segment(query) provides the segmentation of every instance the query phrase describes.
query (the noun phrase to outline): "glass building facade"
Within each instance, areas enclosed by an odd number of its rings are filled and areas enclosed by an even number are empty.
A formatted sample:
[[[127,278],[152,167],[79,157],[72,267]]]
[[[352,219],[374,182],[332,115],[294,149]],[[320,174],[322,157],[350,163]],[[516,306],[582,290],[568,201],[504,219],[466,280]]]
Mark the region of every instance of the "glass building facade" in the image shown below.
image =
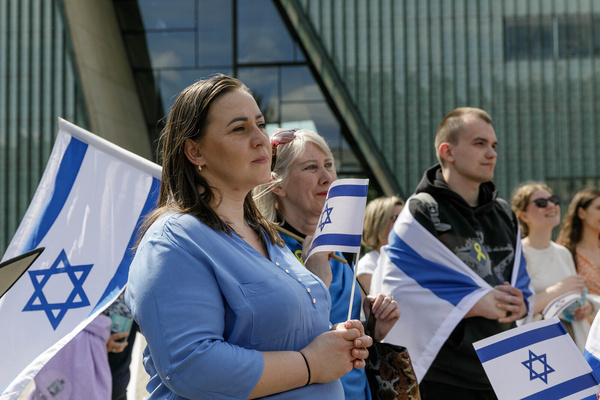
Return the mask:
[[[319,132],[328,140],[337,163],[340,176],[363,174],[362,167],[342,135],[343,128],[329,106],[313,75],[300,47],[286,26],[272,0],[116,0],[114,4],[118,15],[134,73],[140,86],[153,79],[158,95],[151,107],[168,112],[177,94],[193,82],[216,73],[222,73],[240,78],[252,91],[269,125],[267,130],[271,131],[278,127],[305,127]],[[138,12],[142,23],[132,23],[131,15]],[[149,63],[139,53],[140,49],[147,49]]]
[[[299,126],[314,129],[326,137],[335,154],[340,177],[361,176],[371,177],[372,195],[397,193],[405,198],[412,193],[426,168],[436,162],[433,141],[439,121],[456,106],[481,107],[491,114],[499,142],[495,182],[505,199],[519,183],[529,180],[545,180],[567,203],[574,193],[587,185],[600,185],[598,168],[600,109],[600,1],[592,0],[112,0],[146,119],[150,141],[155,139],[165,115],[179,91],[200,78],[219,72],[237,76],[251,88],[270,124],[269,128]],[[87,129],[87,118],[63,14],[65,1],[1,0],[0,5],[0,177],[0,250],[6,247],[20,221],[38,183],[57,132],[57,117],[61,116]]]
[[[589,0],[566,1],[518,0],[478,0],[332,1],[298,0],[285,3],[289,12],[306,15],[317,37],[360,113],[379,152],[391,170],[402,193],[406,196],[413,191],[424,169],[435,162],[433,143],[437,125],[446,113],[459,106],[481,107],[491,114],[499,142],[499,159],[494,180],[502,196],[507,197],[520,182],[533,179],[546,181],[565,199],[585,185],[597,185],[598,179],[600,65],[598,54],[600,47],[600,2]]]
[[[9,0],[0,0],[0,255],[6,249],[20,222],[38,185],[58,132],[58,116],[87,129],[87,118],[73,61],[68,34],[59,1]]]

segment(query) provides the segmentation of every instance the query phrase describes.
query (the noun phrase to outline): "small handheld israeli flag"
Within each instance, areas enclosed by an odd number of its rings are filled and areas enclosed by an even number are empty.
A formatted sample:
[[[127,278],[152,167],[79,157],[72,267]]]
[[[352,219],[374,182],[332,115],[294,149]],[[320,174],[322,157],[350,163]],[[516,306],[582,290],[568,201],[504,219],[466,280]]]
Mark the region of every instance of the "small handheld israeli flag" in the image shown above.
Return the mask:
[[[502,400],[526,399],[531,400],[563,399],[576,400],[597,400],[596,394],[600,391],[600,383],[578,348],[558,318],[555,317],[541,321],[523,325],[474,343],[474,347],[498,398]]]
[[[366,205],[368,185],[368,179],[340,179],[333,182],[329,189],[325,204],[319,220],[307,258],[316,252],[327,251],[335,251],[355,253],[359,253]]]
[[[138,230],[145,215],[154,209],[157,202],[161,171],[159,166],[67,122],[59,120],[60,129],[43,176],[25,215],[3,258],[7,260],[39,247],[45,247],[44,251],[26,273],[22,275],[0,300],[0,321],[4,321],[0,330],[0,398],[17,398],[28,383],[54,354],[55,354],[117,297],[127,282],[129,267],[134,254],[131,248],[137,238]]]

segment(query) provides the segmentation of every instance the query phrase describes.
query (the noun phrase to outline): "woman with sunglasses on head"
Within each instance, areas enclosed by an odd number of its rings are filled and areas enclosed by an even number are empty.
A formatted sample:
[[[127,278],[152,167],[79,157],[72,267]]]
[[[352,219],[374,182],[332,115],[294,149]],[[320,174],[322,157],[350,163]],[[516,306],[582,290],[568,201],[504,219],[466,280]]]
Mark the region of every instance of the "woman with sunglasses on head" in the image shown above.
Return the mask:
[[[265,119],[250,92],[239,80],[221,74],[188,86],[176,99],[162,133],[162,178],[158,207],[147,221],[132,264],[125,297],[127,304],[147,341],[143,362],[150,378],[147,388],[151,399],[234,399],[268,397],[274,399],[344,399],[340,377],[354,368],[363,368],[372,339],[365,335],[360,321],[344,321],[330,329],[329,316],[330,297],[326,286],[304,268],[286,247],[270,222],[266,221],[257,210],[250,193],[255,186],[270,179],[271,148],[265,129]],[[328,254],[318,253],[308,261],[327,265]]]
[[[518,218],[521,227],[523,252],[527,263],[527,268],[535,293],[534,320],[542,319],[542,311],[554,299],[566,293],[573,291],[583,292],[585,288],[584,277],[578,276],[570,253],[565,247],[556,243],[551,240],[552,230],[560,224],[561,216],[558,196],[553,194],[551,189],[542,182],[529,182],[522,185],[514,192],[512,200],[512,208]],[[584,304],[576,308],[573,313],[575,319],[563,314],[561,320],[582,352],[584,348],[590,326],[586,318],[593,311],[590,302],[586,300]]]
[[[570,204],[561,229],[557,242],[568,248],[574,259],[577,272],[585,278],[585,283],[591,296],[600,296],[600,190],[592,188],[587,188],[575,194]]]
[[[273,157],[272,164],[271,181],[267,184],[257,187],[254,191],[254,198],[261,213],[269,220],[278,223],[289,234],[281,233],[282,238],[299,260],[302,246],[301,241],[306,236],[314,234],[317,227],[330,185],[337,178],[333,156],[324,138],[311,130],[285,130],[272,135],[271,144]],[[320,277],[329,288],[332,303],[330,317],[331,323],[338,323],[347,319],[352,287],[353,273],[352,267],[332,258],[329,265],[305,266]],[[365,315],[370,315],[371,304],[377,321],[374,340],[382,340],[400,316],[397,303],[385,295],[365,298]],[[370,394],[364,370],[355,369],[342,377],[345,395],[345,399],[370,399]],[[352,318],[356,319],[360,318],[361,298],[360,289],[356,285],[352,310]]]
[[[394,224],[404,205],[404,201],[400,198],[396,196],[383,196],[370,201],[366,206],[361,243],[365,247],[371,250],[359,259],[356,267],[357,278],[365,290],[369,291],[372,277],[378,261],[381,247],[387,244],[389,234]]]

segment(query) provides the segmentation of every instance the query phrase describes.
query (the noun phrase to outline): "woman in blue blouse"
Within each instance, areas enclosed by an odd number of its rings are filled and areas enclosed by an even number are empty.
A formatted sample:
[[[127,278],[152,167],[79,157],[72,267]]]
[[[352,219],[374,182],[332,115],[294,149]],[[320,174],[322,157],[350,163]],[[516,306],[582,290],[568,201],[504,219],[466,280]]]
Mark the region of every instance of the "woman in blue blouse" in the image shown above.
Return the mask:
[[[271,150],[262,113],[249,91],[238,79],[218,75],[187,87],[175,101],[162,134],[162,179],[158,207],[148,220],[131,267],[125,299],[148,344],[144,352],[144,364],[150,378],[147,388],[151,399],[231,399],[256,398],[271,395],[275,399],[344,399],[344,393],[339,378],[354,368],[362,368],[371,342],[359,321],[346,321],[330,329],[329,316],[331,301],[326,285],[305,268],[283,244],[272,225],[261,216],[251,198],[250,190],[270,179]],[[327,254],[320,254],[310,267],[318,269],[318,264],[327,264]]]
[[[294,236],[302,238],[313,234],[319,221],[330,185],[337,178],[332,154],[325,140],[315,132],[308,130],[285,130],[275,134],[271,140],[273,157],[271,182],[254,189],[256,204],[267,219],[277,222]],[[323,280],[328,286],[332,301],[330,320],[333,323],[346,321],[352,290],[353,268],[332,258],[330,264],[306,265],[309,269]],[[397,303],[387,296],[381,294],[376,297],[367,297],[364,303],[366,316],[370,313],[371,305],[377,319],[374,340],[382,340],[401,315]],[[365,371],[355,369],[341,378],[346,400],[363,400],[371,398]],[[295,238],[286,234],[281,234],[287,245],[301,261],[302,244]],[[356,285],[352,310],[352,318],[359,319],[361,310],[361,291]]]

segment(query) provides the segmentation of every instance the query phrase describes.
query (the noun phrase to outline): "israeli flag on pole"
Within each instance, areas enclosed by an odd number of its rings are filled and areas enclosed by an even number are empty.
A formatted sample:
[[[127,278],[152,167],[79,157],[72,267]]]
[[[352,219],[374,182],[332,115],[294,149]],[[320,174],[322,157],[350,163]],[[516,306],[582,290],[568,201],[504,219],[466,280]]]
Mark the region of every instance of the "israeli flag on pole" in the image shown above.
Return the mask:
[[[518,327],[474,343],[475,348],[495,392],[500,400],[513,400],[517,399],[536,400],[558,399],[581,400],[597,400],[596,394],[600,391],[600,383],[577,347],[558,318],[555,317]]]
[[[329,189],[324,207],[314,235],[312,243],[306,259],[316,252],[327,251],[334,251],[358,253],[360,248],[368,188],[368,179],[340,179],[333,182]]]
[[[443,345],[458,324],[476,303],[493,288],[417,221],[410,212],[410,208],[405,205],[388,237],[388,245],[384,246],[372,278],[370,293],[391,293],[398,304],[402,315],[383,341],[404,346],[408,349],[418,382],[422,380]],[[521,248],[521,241],[517,239],[511,281],[511,285],[521,290],[528,305],[529,314],[525,320],[530,319],[534,295],[526,270]]]
[[[129,267],[133,257],[132,246],[135,242],[140,224],[145,215],[156,207],[161,171],[159,166],[120,148],[64,120],[59,120],[60,130],[41,181],[26,213],[3,258],[8,259],[42,246],[44,251],[30,268],[0,300],[0,361],[0,398],[16,398],[47,361],[119,295],[127,281]]]

